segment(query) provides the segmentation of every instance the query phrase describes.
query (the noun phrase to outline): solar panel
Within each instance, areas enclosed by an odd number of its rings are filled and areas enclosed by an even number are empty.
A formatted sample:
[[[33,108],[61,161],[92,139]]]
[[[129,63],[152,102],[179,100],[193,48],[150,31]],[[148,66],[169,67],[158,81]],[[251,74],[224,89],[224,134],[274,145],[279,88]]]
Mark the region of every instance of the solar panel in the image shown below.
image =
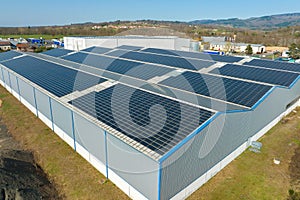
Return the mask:
[[[1,63],[5,66],[34,83],[38,85],[56,96],[61,97],[71,93],[76,90],[80,91],[88,88],[102,82],[107,80],[94,76],[68,68],[59,65],[35,58],[28,56],[23,57]]]
[[[215,55],[209,55],[212,59],[213,60],[219,62],[233,63],[238,62],[244,59],[245,58],[231,56],[227,56]]]
[[[137,51],[143,48],[143,47],[136,46],[122,45],[116,48],[121,49],[128,50]]]
[[[164,154],[177,144],[184,138],[195,130],[199,126],[209,119],[214,113],[209,111],[185,104],[160,96],[156,95],[137,89],[119,84],[117,85],[98,92],[93,92],[72,101],[72,105],[80,109],[111,127],[152,150],[161,155]]]
[[[0,53],[0,62],[4,62],[3,61],[11,59],[18,56],[22,55],[22,54],[15,51],[7,51],[9,52]]]
[[[175,77],[171,77],[159,83],[164,85],[203,95],[226,101],[245,106],[251,107],[267,92],[271,89],[271,86],[262,85],[254,83],[219,77],[203,74],[191,72],[184,72],[183,74]]]
[[[92,47],[82,50],[81,51],[94,53],[99,54],[103,54],[112,50],[111,48],[99,47]]]
[[[165,50],[153,48],[150,48],[142,50],[143,52],[147,52],[160,54],[178,56],[188,58],[194,58],[211,61],[223,62],[232,63],[241,61],[243,59],[242,57],[226,56],[216,55],[212,55],[204,53],[196,52],[181,51],[173,50]]]
[[[160,54],[168,55],[181,56],[179,55],[171,50],[160,49],[154,48],[149,48],[142,50],[142,52],[146,52]]]
[[[107,55],[117,57],[122,57],[122,55],[123,55],[129,52],[130,51],[119,49],[117,49],[113,51],[106,54]]]
[[[107,55],[115,56],[116,55],[123,58],[145,62],[160,64],[174,67],[192,70],[198,70],[204,68],[206,68],[216,63],[213,62],[205,61],[191,59],[187,59],[178,57],[174,57],[159,55],[145,53],[135,52],[130,52],[118,51],[114,51]]]
[[[285,62],[281,62],[277,61],[278,62],[256,59],[254,59],[249,62],[244,63],[244,65],[249,65],[262,67],[266,68],[275,69],[283,70],[295,72],[300,72],[300,64],[290,63]]]
[[[54,49],[41,53],[42,54],[48,55],[54,57],[60,57],[68,54],[69,53],[73,52],[73,51],[65,49],[61,49],[55,48],[57,49]]]
[[[64,59],[78,63],[87,65],[95,67],[104,70],[117,73],[122,75],[126,75],[132,77],[138,78],[143,80],[147,80],[157,76],[161,76],[172,71],[172,69],[164,67],[155,66],[155,65],[146,64],[130,61],[118,59],[97,55],[91,55],[79,52],[62,58]]]
[[[219,74],[227,76],[235,77],[245,79],[261,82],[284,86],[289,87],[293,82],[299,75],[299,74],[288,72],[278,71],[259,68],[249,67],[237,65],[228,64],[224,66],[223,67],[214,69],[209,73]]]

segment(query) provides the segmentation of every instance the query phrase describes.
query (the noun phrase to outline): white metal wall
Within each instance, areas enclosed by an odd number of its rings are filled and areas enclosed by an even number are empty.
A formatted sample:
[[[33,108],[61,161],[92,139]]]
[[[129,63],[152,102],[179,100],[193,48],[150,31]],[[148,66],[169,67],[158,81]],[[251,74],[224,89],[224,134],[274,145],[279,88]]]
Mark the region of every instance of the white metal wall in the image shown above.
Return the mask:
[[[65,37],[64,39],[65,45],[65,49],[73,50],[77,51],[94,46],[98,46],[110,48],[114,48],[119,46],[126,45],[137,46],[149,48],[158,48],[162,49],[181,50],[185,50],[190,48],[190,39],[172,37],[168,38],[152,37],[154,38],[148,37],[110,37],[112,38],[104,37],[98,37],[93,38],[83,37]]]
[[[119,140],[83,116],[82,114],[67,107],[57,100],[49,96],[40,89],[35,88],[28,82],[8,71],[5,67],[0,65],[0,83],[38,117],[62,139],[99,171],[113,182],[126,194],[133,199],[157,199],[158,181],[158,163]]]
[[[272,91],[268,97],[255,109],[249,112],[238,112],[219,115],[216,119],[211,122],[210,126],[206,127],[201,133],[197,135],[188,143],[184,145],[162,163],[161,184],[161,199],[184,199],[196,190],[229,163],[244,151],[248,146],[250,142],[258,139],[277,123],[281,118],[293,110],[300,103],[298,102],[291,107],[287,109],[286,106],[300,95],[300,83],[299,81],[290,89],[278,87]]]

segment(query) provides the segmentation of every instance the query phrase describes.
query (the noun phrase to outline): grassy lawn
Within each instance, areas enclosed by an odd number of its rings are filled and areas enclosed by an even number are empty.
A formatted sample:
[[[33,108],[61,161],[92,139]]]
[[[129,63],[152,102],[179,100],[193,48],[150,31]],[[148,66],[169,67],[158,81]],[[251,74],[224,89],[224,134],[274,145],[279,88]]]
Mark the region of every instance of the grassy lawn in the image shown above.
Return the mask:
[[[208,200],[226,199],[231,200],[238,200],[236,199],[246,200],[279,199],[277,200],[287,199],[288,195],[288,190],[292,188],[295,189],[298,185],[293,184],[291,172],[292,168],[290,164],[296,161],[292,161],[292,157],[295,156],[295,151],[300,149],[300,109],[298,108],[296,113],[292,112],[289,116],[285,117],[282,121],[270,130],[265,136],[260,139],[263,145],[261,154],[256,154],[250,151],[246,151],[203,186],[190,196],[189,200],[203,199]],[[280,166],[273,163],[273,158],[277,158],[281,160]],[[300,168],[294,170],[299,171]]]
[[[0,109],[0,116],[3,120],[12,136],[23,145],[24,148],[33,152],[37,162],[56,185],[59,192],[63,198],[72,200],[79,199],[89,199],[93,200],[98,199],[109,199],[113,200],[118,199],[128,199],[128,197],[111,182],[106,180],[104,176],[102,175],[62,140],[45,125],[33,114],[1,86],[0,87],[0,98],[3,102],[2,106]]]
[[[286,199],[288,195],[288,190],[300,186],[292,182],[295,172],[299,172],[299,168],[294,168],[290,166],[300,166],[294,164],[292,159],[300,156],[294,153],[300,149],[300,108],[297,112],[293,112],[279,123],[260,140],[263,144],[262,151],[259,155],[249,151],[245,152],[189,197],[189,200],[194,200],[203,199],[208,200],[227,199],[231,200],[244,199],[252,200],[271,199]],[[26,149],[33,151],[37,161],[57,186],[58,190],[64,199],[128,199],[128,197],[109,181],[105,181],[105,177],[96,170],[86,161],[82,157],[77,154],[54,133],[28,110],[14,97],[2,87],[0,87],[0,98],[3,102],[0,112],[0,116],[6,124],[10,132],[16,140],[20,142]],[[281,159],[281,164],[277,165],[273,164],[273,158]],[[298,181],[300,178],[296,177]]]
[[[37,35],[33,34],[35,35],[0,35],[0,38],[4,39],[11,38],[16,38],[14,39],[22,38],[26,38],[24,39],[31,38],[38,38],[42,37],[42,38],[47,40],[57,38],[59,39],[65,37],[62,35],[46,35],[40,34],[42,35]]]

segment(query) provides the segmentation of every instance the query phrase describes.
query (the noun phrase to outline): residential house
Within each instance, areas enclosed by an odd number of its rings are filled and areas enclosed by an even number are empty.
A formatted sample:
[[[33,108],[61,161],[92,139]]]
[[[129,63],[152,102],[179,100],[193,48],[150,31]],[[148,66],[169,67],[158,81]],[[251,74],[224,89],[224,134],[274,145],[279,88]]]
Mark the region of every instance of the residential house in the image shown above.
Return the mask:
[[[11,46],[9,41],[7,40],[0,40],[0,51],[7,51],[11,49]]]
[[[229,52],[233,52],[233,51],[241,53],[245,52],[247,47],[249,44],[244,43],[240,43],[224,42],[211,42],[210,45],[210,49],[213,50]],[[252,48],[254,54],[255,53],[263,53],[266,51],[266,47],[264,45],[260,44],[250,44]]]
[[[18,51],[21,51],[26,52],[29,48],[29,44],[27,43],[18,43],[16,46]]]

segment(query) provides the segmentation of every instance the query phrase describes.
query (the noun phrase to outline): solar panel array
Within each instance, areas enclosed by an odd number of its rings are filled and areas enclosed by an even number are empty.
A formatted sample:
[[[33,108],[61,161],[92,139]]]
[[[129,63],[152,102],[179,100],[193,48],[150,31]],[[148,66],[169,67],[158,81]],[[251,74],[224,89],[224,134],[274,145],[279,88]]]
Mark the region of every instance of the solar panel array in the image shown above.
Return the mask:
[[[99,55],[95,55],[87,54],[79,52],[65,57],[63,57],[63,59],[86,65],[92,66],[100,69],[105,70],[112,72],[117,73],[121,75],[126,75],[131,77],[138,78],[143,80],[147,80],[152,78],[156,76],[161,76],[172,71],[172,69],[165,67],[161,67],[153,65],[140,63],[136,62],[118,59],[103,56]]]
[[[103,54],[108,52],[112,50],[111,48],[99,47],[92,47],[88,48],[80,51],[95,53],[96,54]]]
[[[1,62],[14,58],[14,57],[21,56],[22,54],[15,51],[7,51],[9,52],[0,53],[0,62]]]
[[[261,68],[249,67],[238,65],[226,64],[228,65],[222,66],[224,67],[214,69],[209,73],[217,74],[226,75],[224,76],[234,77],[238,78],[251,80],[261,82],[289,87],[299,75],[299,74],[288,72],[283,72],[272,70],[265,69]]]
[[[160,84],[199,94],[218,99],[249,107],[252,107],[257,101],[263,97],[263,95],[271,89],[271,86],[269,86],[248,82],[219,77],[191,72],[184,72],[183,74],[175,77],[171,77],[159,83]]]
[[[110,52],[105,55],[107,55],[115,57],[123,57],[121,56],[129,52],[128,50],[118,49],[115,50]]]
[[[260,85],[261,84],[252,85],[253,83],[221,78],[213,76],[203,75],[198,73],[184,72],[181,76],[171,77],[159,83],[166,86],[183,90],[206,96],[249,107],[253,106],[263,95],[269,88],[268,86]],[[106,70],[120,75],[124,75],[144,80],[148,80],[157,76],[162,76],[174,70],[170,68],[148,64],[144,64],[137,62],[112,58],[104,56],[80,52],[69,55],[62,56],[63,59],[77,63],[95,67],[103,70],[102,76],[109,78],[112,77],[104,73]],[[227,76],[233,76],[240,78],[270,83],[274,83],[286,86],[295,80],[296,75],[286,74],[284,76],[285,77],[289,76],[289,79],[280,80],[280,76],[284,75],[274,72],[264,71],[268,74],[265,76],[277,74],[276,78],[268,80],[264,77],[259,79],[256,73],[251,74],[250,71],[258,71],[262,76],[261,69],[253,68],[244,73],[240,72],[228,72],[229,70],[225,67],[221,69],[225,76],[225,68],[226,70]],[[126,51],[126,55],[138,56],[143,55],[142,60],[150,59],[150,61],[155,62],[155,58],[163,59],[170,64],[172,62],[179,64],[175,61],[187,62],[184,58],[180,58],[165,56]],[[225,91],[221,92],[215,87],[211,87],[216,83],[225,83],[223,87]],[[184,77],[186,84],[178,81],[178,77]],[[203,88],[202,86],[206,85],[207,79],[210,85]],[[255,96],[253,90],[259,91]],[[216,70],[210,73],[217,73]],[[248,93],[248,90],[253,91]],[[121,49],[116,51],[122,51]],[[227,65],[232,67],[233,65]],[[207,77],[204,79],[201,77]],[[247,90],[247,87],[251,88]]]
[[[61,49],[57,48],[55,49],[54,49],[41,53],[42,54],[48,55],[54,57],[60,57],[68,54],[72,52],[73,52],[73,51],[65,49]]]
[[[141,50],[143,47],[136,46],[122,45],[116,48],[120,49],[129,50],[136,51]]]
[[[217,55],[213,55],[197,52],[191,52],[172,50],[165,50],[153,48],[148,48],[141,51],[146,52],[147,52],[159,54],[170,55],[183,57],[188,58],[194,58],[212,61],[233,63],[241,61],[243,59],[242,57],[226,56]]]
[[[246,65],[257,66],[272,69],[283,70],[295,72],[300,72],[300,64],[291,63],[283,62],[278,62],[263,60],[258,59],[254,59],[249,62],[244,63],[244,65]]]
[[[177,144],[188,135],[192,132],[200,125],[210,118],[214,113],[160,96],[156,95],[137,89],[119,84],[110,88],[97,92],[93,92],[72,101],[72,105],[95,117],[116,130],[126,135],[135,141],[139,143],[161,155],[165,153]]]
[[[118,50],[108,54],[108,55],[115,56],[119,56],[123,58],[140,61],[145,62],[160,64],[179,68],[193,70],[199,70],[203,68],[206,68],[216,63],[213,62],[198,60],[181,58],[179,57],[174,57],[159,55],[144,53],[136,52],[130,51],[132,52],[126,52],[119,50]]]
[[[244,59],[245,58],[238,57],[228,56],[212,55],[208,55],[210,56],[212,60],[219,62],[233,63],[238,62]]]
[[[15,59],[2,63],[3,65],[29,80],[34,83],[38,85],[49,92],[59,97],[61,97],[71,93],[76,90],[80,91],[88,88],[102,82],[107,81],[104,79],[102,79],[95,76],[80,72],[52,63],[35,58],[29,56],[25,56],[20,58]]]
[[[148,49],[144,49],[141,51],[146,52],[160,54],[169,55],[180,56],[174,52],[172,52],[172,50],[159,49],[155,48],[146,48]]]
[[[133,47],[124,45],[114,49],[99,47],[93,47],[71,54],[69,50],[57,49],[43,53],[40,59],[26,55],[16,58],[10,59],[23,54],[15,52],[0,54],[0,60],[11,60],[3,62],[5,66],[55,95],[61,97],[71,93],[75,90],[81,91],[100,83],[104,82],[108,79],[119,80],[122,75],[133,78],[129,84],[134,85],[134,80],[138,83],[146,83],[139,89],[119,84],[97,92],[92,92],[69,102],[78,108],[140,144],[144,146],[145,151],[151,150],[159,155],[163,155],[190,134],[214,114],[210,109],[201,109],[195,105],[210,108],[211,102],[230,105],[237,109],[254,106],[273,86],[255,83],[246,80],[268,83],[287,87],[298,78],[298,74],[262,68],[229,64],[205,74],[191,71],[210,67],[218,61],[233,63],[244,59],[237,57],[223,56],[150,48],[137,52],[140,47]],[[273,64],[258,61],[258,65],[268,65],[271,69],[296,70],[299,65],[284,65],[272,62]],[[158,85],[148,81],[153,77],[164,77],[153,81],[159,81]],[[222,77],[216,74],[231,77],[245,79],[245,81]],[[92,74],[76,71],[79,67],[83,70]],[[177,101],[176,95],[185,97]],[[173,67],[186,70],[175,70]],[[42,59],[52,60],[49,62]]]

